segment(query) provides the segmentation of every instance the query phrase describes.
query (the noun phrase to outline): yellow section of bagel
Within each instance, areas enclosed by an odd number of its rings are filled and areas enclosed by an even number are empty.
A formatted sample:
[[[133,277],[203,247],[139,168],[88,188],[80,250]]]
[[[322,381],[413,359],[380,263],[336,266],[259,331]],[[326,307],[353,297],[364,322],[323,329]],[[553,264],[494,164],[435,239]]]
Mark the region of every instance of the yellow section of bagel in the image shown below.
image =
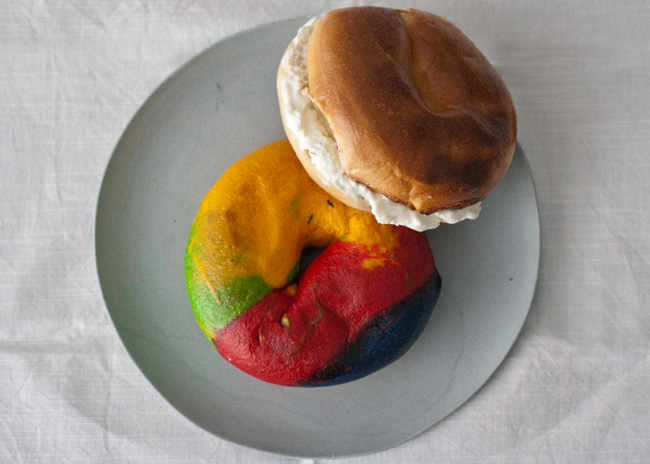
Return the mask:
[[[218,290],[236,279],[259,275],[270,287],[279,288],[289,283],[299,261],[302,249],[310,246],[323,247],[339,239],[348,240],[367,245],[380,243],[392,248],[395,239],[393,226],[378,224],[371,213],[358,210],[345,205],[320,188],[308,175],[298,160],[289,142],[284,138],[260,148],[233,164],[209,191],[199,209],[188,247],[188,251],[207,286],[218,302]]]

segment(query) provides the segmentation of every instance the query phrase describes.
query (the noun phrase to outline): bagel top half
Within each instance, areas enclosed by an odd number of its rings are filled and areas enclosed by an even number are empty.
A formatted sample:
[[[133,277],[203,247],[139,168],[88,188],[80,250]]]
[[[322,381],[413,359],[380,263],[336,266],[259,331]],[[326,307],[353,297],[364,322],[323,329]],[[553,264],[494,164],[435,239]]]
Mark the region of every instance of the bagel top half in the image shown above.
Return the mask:
[[[335,197],[351,206],[372,211],[380,222],[405,225],[418,230],[434,228],[441,222],[452,223],[479,215],[480,203],[504,176],[511,162],[516,142],[516,113],[511,97],[501,77],[476,47],[458,28],[439,16],[418,10],[406,11],[375,7],[356,7],[335,10],[311,20],[301,29],[284,54],[278,73],[277,85],[283,122],[288,138],[306,170],[317,183]]]

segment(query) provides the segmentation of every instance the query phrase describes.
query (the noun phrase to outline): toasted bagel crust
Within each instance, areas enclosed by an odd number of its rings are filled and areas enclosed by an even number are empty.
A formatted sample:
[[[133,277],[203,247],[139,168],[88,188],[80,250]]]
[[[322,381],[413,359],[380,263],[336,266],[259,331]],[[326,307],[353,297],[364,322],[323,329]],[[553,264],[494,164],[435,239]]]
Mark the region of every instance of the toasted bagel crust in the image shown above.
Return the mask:
[[[307,47],[308,94],[327,120],[338,146],[340,159],[346,175],[397,202],[404,204],[422,214],[467,206],[484,199],[503,177],[511,161],[516,141],[516,114],[510,94],[500,76],[472,42],[457,28],[441,17],[417,10],[404,11],[374,7],[358,7],[330,11],[316,22]]]

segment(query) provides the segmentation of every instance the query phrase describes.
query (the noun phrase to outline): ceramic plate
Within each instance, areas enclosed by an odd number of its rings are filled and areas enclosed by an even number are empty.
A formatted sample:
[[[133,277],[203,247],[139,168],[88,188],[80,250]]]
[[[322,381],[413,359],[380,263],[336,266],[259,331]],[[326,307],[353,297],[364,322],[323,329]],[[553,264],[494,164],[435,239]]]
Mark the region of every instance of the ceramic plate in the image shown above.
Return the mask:
[[[246,446],[285,455],[316,458],[366,454],[398,445],[431,427],[459,407],[484,384],[506,356],[522,327],[534,292],[539,260],[539,222],[532,175],[521,147],[517,147],[512,165],[499,187],[486,199],[479,219],[441,228],[427,233],[443,282],[440,299],[422,336],[405,356],[385,369],[360,380],[343,385],[310,389],[274,386],[250,377],[224,362],[199,329],[187,299],[182,264],[188,233],[201,199],[229,164],[260,146],[284,136],[276,98],[275,75],[283,51],[305,18],[262,26],[219,42],[183,66],[158,88],[135,115],[118,144],[106,170],[98,201],[95,236],[98,274],[106,305],[120,338],[138,367],[166,400],[194,423],[219,437]]]

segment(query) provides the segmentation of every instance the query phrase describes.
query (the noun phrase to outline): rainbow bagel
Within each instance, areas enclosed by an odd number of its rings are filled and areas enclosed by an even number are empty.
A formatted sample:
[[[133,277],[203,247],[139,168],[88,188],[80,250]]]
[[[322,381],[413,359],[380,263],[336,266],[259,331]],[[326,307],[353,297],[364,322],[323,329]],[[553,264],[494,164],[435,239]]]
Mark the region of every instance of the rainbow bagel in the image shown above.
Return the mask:
[[[302,167],[287,140],[281,140],[260,148],[232,165],[205,196],[190,232],[185,261],[185,276],[191,304],[200,327],[224,358],[243,371],[264,381],[282,385],[318,386],[347,382],[367,375],[389,364],[407,351],[423,330],[439,294],[440,279],[425,235],[403,227],[378,224],[371,213],[353,209],[336,200],[315,184]],[[326,247],[304,270],[300,269],[301,252],[307,247]]]

